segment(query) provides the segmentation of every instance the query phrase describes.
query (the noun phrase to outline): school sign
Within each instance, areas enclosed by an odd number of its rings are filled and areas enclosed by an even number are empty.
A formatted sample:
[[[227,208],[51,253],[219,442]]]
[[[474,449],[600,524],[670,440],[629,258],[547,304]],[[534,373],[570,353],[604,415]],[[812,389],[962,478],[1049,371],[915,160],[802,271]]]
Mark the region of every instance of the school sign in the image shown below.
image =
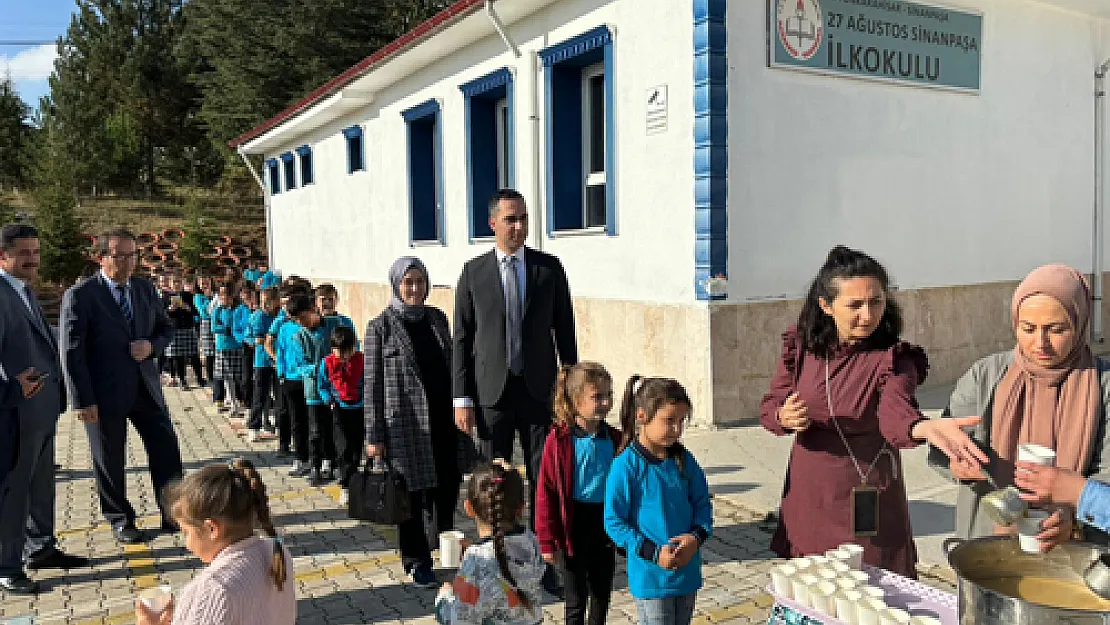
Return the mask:
[[[981,78],[982,15],[974,12],[901,0],[770,0],[770,66],[894,82],[911,85],[979,92]]]

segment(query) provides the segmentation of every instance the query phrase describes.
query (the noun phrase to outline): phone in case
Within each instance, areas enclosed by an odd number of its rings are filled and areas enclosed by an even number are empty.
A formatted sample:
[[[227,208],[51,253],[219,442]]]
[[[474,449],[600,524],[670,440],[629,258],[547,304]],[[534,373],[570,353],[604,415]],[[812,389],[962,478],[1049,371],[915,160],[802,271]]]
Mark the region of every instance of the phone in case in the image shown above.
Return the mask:
[[[855,537],[872,537],[877,535],[879,531],[879,490],[871,486],[861,485],[852,489],[851,494],[852,532]]]

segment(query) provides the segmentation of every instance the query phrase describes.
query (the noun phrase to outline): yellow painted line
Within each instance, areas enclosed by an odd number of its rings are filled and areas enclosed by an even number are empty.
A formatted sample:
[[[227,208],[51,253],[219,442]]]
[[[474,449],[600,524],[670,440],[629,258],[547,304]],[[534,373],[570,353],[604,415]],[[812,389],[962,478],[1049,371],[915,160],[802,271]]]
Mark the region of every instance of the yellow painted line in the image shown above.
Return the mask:
[[[384,556],[369,558],[352,562],[342,562],[295,574],[294,579],[298,582],[303,583],[338,577],[344,575],[359,572],[364,572],[374,568],[394,564],[402,560],[398,554],[389,554]]]

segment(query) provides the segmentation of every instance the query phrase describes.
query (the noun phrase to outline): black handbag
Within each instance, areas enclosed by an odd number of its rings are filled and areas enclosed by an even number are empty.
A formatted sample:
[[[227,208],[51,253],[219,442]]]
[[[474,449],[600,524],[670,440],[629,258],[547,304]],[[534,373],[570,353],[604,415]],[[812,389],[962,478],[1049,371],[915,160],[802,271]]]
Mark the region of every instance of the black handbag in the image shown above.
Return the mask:
[[[351,476],[349,488],[348,514],[350,518],[385,525],[397,525],[411,518],[410,498],[403,475],[393,469],[389,461],[387,453],[380,469],[374,466],[374,461],[368,457],[361,470]]]

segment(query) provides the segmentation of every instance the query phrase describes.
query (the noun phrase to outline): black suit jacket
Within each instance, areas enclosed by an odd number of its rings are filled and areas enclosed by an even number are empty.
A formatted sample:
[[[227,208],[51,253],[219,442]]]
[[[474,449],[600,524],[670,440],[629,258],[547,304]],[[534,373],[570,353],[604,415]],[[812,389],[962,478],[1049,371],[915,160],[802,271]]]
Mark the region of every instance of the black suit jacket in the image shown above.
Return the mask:
[[[480,406],[494,406],[502,396],[508,376],[504,290],[495,250],[467,262],[463,267],[456,290],[452,367],[454,397],[470,397]],[[524,375],[530,394],[538,401],[549,405],[559,362],[570,365],[578,362],[572,301],[564,268],[556,257],[527,248],[525,254],[526,287],[522,328]]]
[[[153,285],[148,280],[132,277],[129,281],[134,322],[128,323],[107,284],[99,273],[68,289],[63,299],[60,320],[60,338],[61,356],[66,386],[71,406],[76,409],[97,405],[100,418],[122,418],[133,409],[141,383],[145,386],[158,406],[165,407],[160,381],[160,374],[154,356],[164,351],[172,336],[172,326]],[[152,356],[138,363],[130,356],[130,342],[141,339],[149,340],[153,347]]]

